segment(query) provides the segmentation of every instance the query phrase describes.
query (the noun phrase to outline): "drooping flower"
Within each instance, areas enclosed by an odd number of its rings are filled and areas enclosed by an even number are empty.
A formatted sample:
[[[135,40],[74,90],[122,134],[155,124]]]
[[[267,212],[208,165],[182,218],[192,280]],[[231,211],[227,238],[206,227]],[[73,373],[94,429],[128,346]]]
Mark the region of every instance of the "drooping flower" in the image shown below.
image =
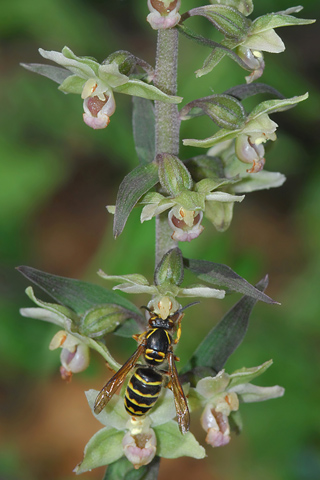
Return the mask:
[[[170,103],[180,103],[182,98],[168,95],[149,83],[129,76],[138,64],[148,73],[148,80],[152,80],[151,68],[147,63],[127,52],[121,51],[112,54],[100,64],[94,59],[90,57],[78,57],[67,47],[63,47],[62,52],[39,50],[41,56],[56,63],[61,67],[37,64],[22,64],[25,68],[47,77],[59,84],[59,89],[65,93],[80,94],[83,101],[84,112],[83,117],[85,123],[93,129],[103,129],[110,123],[110,117],[115,113],[116,105],[113,92],[146,98],[152,100],[159,100]]]
[[[64,330],[60,330],[55,334],[50,343],[49,348],[50,350],[54,350],[58,348],[62,349],[60,356],[61,363],[60,372],[63,380],[70,381],[73,373],[78,373],[84,371],[89,365],[90,358],[89,351],[89,347],[74,336]]]
[[[205,450],[190,432],[181,435],[178,425],[174,418],[176,414],[173,395],[170,389],[163,389],[160,398],[148,415],[137,419],[129,416],[125,409],[123,397],[115,394],[98,416],[94,412],[94,404],[98,392],[93,390],[86,392],[87,399],[94,416],[104,425],[89,441],[85,448],[83,461],[73,470],[78,474],[85,472],[97,467],[110,464],[125,456],[137,468],[150,463],[155,455],[165,458],[176,458],[184,456],[188,456],[199,459],[205,457]],[[172,438],[179,438],[179,441],[172,442]]]
[[[269,140],[273,141],[277,138],[275,132],[278,125],[269,118],[269,114],[279,111],[283,111],[293,107],[308,97],[308,92],[306,94],[288,99],[272,100],[265,101],[256,106],[246,118],[241,127],[232,129],[226,128],[221,128],[217,133],[212,136],[202,140],[194,139],[187,139],[183,140],[184,145],[208,148],[222,144],[235,138],[236,146],[236,153],[237,157],[240,161],[253,165],[246,172],[253,173],[261,171],[265,162],[264,153],[265,153],[263,144]]]
[[[206,442],[213,447],[223,446],[229,443],[231,429],[228,417],[232,416],[235,423],[240,422],[233,414],[239,410],[239,402],[251,402],[262,401],[274,398],[280,397],[284,394],[284,390],[281,386],[265,387],[259,387],[248,383],[261,374],[272,365],[272,359],[257,367],[240,369],[229,375],[223,370],[218,373],[215,377],[206,377],[201,379],[197,384],[196,389],[190,389],[189,396],[192,405],[196,405],[200,403],[204,408],[201,418],[201,424],[203,428],[207,433]]]

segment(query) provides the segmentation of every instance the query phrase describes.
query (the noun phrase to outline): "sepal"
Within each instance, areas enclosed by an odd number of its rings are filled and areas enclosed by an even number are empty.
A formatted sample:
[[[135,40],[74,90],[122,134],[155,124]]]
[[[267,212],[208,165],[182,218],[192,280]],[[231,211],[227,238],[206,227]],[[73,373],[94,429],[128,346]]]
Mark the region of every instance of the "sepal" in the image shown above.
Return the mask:
[[[197,15],[203,16],[209,20],[216,28],[228,38],[236,39],[238,42],[247,35],[249,28],[251,24],[251,20],[247,19],[240,11],[232,7],[219,4],[221,5],[209,5],[192,9],[188,13],[189,17]]]

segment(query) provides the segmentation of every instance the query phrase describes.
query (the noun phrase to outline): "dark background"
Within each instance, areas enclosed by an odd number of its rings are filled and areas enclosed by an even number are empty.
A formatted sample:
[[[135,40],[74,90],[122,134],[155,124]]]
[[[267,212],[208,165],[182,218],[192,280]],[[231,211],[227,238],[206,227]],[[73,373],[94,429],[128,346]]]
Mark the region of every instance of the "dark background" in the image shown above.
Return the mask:
[[[37,48],[60,51],[67,44],[76,54],[94,56],[100,61],[115,50],[126,49],[153,64],[156,36],[145,21],[147,13],[146,1],[58,0],[2,0],[0,20],[1,47],[0,170],[0,358],[1,362],[0,480],[68,480],[75,477],[71,470],[81,459],[84,446],[101,425],[91,416],[83,390],[101,387],[105,380],[106,370],[102,360],[94,355],[89,369],[66,386],[59,378],[59,353],[48,351],[48,345],[57,328],[52,325],[20,317],[18,308],[32,305],[23,292],[29,283],[13,269],[23,263],[56,274],[101,283],[95,272],[100,268],[111,274],[142,273],[152,280],[154,257],[154,221],[139,225],[139,211],[134,211],[122,235],[115,242],[112,236],[112,217],[106,212],[105,205],[114,203],[117,189],[124,175],[137,164],[131,132],[131,97],[116,95],[117,109],[106,131],[92,131],[82,121],[82,100],[76,96],[61,94],[53,82],[23,70],[18,62],[41,62]],[[319,352],[320,336],[319,316],[320,246],[319,206],[320,202],[319,135],[319,30],[317,25],[277,29],[288,49],[280,55],[265,54],[266,68],[261,81],[270,84],[288,97],[309,91],[310,99],[291,110],[271,116],[279,125],[277,142],[267,147],[267,169],[284,172],[288,181],[279,189],[248,194],[244,202],[235,208],[235,217],[228,232],[220,234],[208,223],[204,233],[190,244],[181,246],[184,255],[227,264],[253,284],[269,272],[270,284],[267,293],[280,302],[281,306],[259,305],[255,308],[247,338],[228,362],[226,371],[258,365],[273,357],[274,365],[256,382],[262,385],[280,384],[286,388],[285,397],[267,402],[242,406],[244,432],[226,447],[208,451],[208,459],[201,461],[186,458],[162,462],[159,478],[242,480],[315,480],[320,478]],[[244,81],[245,72],[226,57],[210,75],[196,79],[192,72],[200,67],[209,51],[181,37],[179,65],[179,92],[187,101],[215,92],[219,93]],[[233,295],[222,301],[204,300],[186,314],[178,353],[183,364],[206,333],[240,296]],[[182,137],[202,138],[213,131],[209,120],[196,119],[182,125]],[[124,361],[135,348],[134,341],[110,337],[110,346],[118,361]],[[257,2],[253,17],[292,6],[288,0]],[[301,17],[316,18],[319,8],[317,0],[307,0]],[[192,19],[188,25],[209,36],[212,27],[203,19]],[[102,479],[104,468],[82,475],[83,479]],[[203,441],[204,436],[194,417],[191,430]],[[204,3],[196,0],[183,0],[183,10]],[[182,148],[181,159],[201,151]],[[148,298],[132,298],[139,305],[147,302]]]

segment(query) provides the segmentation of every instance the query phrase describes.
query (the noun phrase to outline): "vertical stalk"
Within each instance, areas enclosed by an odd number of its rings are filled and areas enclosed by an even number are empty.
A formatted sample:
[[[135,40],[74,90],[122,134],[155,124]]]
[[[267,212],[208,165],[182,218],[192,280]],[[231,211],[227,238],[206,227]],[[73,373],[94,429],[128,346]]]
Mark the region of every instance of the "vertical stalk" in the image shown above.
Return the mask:
[[[178,32],[176,28],[170,29],[162,29],[158,30],[156,65],[154,84],[161,90],[170,95],[176,95],[177,91],[177,71],[178,49]],[[177,105],[156,101],[155,103],[156,133],[156,155],[160,153],[169,153],[175,155],[179,155],[179,143],[180,121]],[[178,243],[171,239],[172,232],[168,224],[167,217],[167,213],[156,216],[156,233],[155,264],[157,266],[164,254],[170,249],[176,246]]]

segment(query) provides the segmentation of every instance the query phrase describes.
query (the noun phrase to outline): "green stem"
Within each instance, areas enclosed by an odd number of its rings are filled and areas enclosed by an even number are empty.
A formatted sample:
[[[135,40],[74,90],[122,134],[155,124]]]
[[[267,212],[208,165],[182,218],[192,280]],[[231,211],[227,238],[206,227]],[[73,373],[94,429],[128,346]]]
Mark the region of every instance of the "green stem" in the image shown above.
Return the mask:
[[[170,95],[176,95],[177,91],[177,71],[178,49],[178,33],[177,29],[173,28],[158,31],[156,66],[154,84],[161,90]],[[156,132],[156,155],[160,153],[169,153],[175,155],[179,155],[179,143],[180,121],[177,105],[157,101],[155,102]],[[177,242],[171,239],[172,232],[168,224],[167,217],[167,213],[156,217],[156,264],[157,266],[165,253],[172,248],[177,247]]]

